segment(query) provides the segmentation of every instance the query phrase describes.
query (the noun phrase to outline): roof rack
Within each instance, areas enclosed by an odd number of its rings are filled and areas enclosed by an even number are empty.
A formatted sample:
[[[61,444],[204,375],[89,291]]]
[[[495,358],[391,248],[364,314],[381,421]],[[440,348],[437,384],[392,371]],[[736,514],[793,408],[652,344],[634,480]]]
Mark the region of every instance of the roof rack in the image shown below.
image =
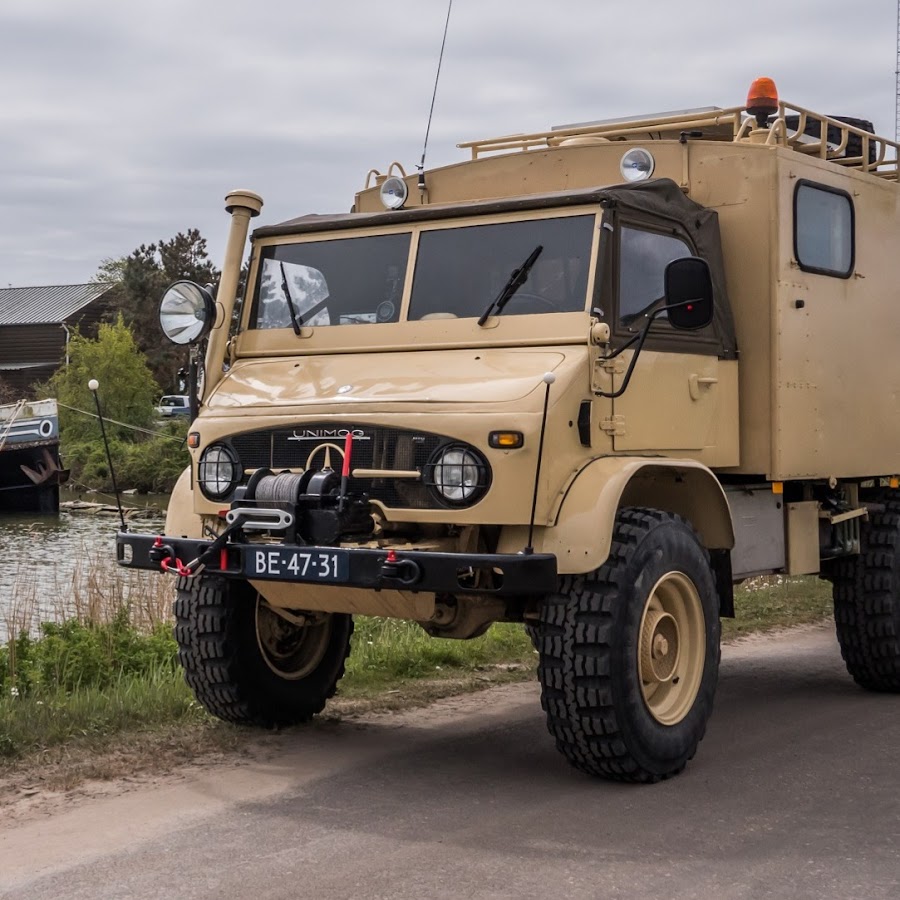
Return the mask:
[[[629,140],[683,140],[689,132],[702,131],[702,139],[735,142],[749,140],[756,142],[785,147],[889,180],[899,181],[898,162],[900,143],[877,135],[847,121],[816,113],[794,104],[779,101],[777,113],[770,122],[767,130],[758,129],[754,118],[741,107],[723,109],[697,110],[626,120],[616,120],[460,143],[458,147],[471,150],[473,159],[490,154]]]

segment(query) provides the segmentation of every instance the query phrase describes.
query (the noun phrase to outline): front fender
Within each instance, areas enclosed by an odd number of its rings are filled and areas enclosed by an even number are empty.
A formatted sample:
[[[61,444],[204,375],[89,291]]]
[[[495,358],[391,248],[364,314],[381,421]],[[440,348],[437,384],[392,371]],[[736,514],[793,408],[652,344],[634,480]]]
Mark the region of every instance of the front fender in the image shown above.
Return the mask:
[[[616,515],[619,509],[626,506],[654,508],[681,515],[696,529],[706,549],[731,549],[734,544],[734,535],[728,503],[721,485],[710,470],[694,460],[638,457],[604,457],[590,462],[575,474],[562,495],[551,526],[535,529],[535,551],[556,554],[559,574],[574,574],[590,572],[602,565],[609,555]],[[498,552],[515,552],[524,545],[527,528],[517,526],[503,531]]]
[[[191,468],[187,467],[181,474],[177,480],[170,498],[167,510],[165,531],[166,535],[198,539],[204,537],[202,517],[193,512],[193,503],[191,477]]]

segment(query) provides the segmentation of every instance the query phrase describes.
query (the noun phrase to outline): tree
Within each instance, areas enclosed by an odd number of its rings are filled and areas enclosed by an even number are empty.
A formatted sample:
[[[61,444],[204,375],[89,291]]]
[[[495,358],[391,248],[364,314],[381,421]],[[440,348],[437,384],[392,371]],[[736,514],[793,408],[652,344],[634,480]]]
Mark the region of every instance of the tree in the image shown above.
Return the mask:
[[[113,300],[136,337],[138,348],[148,357],[151,371],[164,392],[177,391],[177,372],[188,363],[188,349],[172,344],[163,335],[158,322],[158,306],[164,292],[173,281],[190,280],[203,285],[217,283],[220,274],[208,257],[206,241],[196,228],[171,238],[140,246],[127,257],[103,260],[94,280],[116,282]]]
[[[154,422],[154,402],[159,393],[159,388],[152,375],[145,356],[139,351],[132,333],[120,315],[115,323],[100,323],[96,340],[91,340],[76,331],[72,333],[69,344],[69,364],[60,368],[50,379],[46,387],[47,395],[56,397],[61,405],[60,418],[64,441],[68,444],[84,441],[96,442],[100,427],[94,419],[66,407],[93,413],[96,408],[88,384],[93,378],[100,382],[99,394],[105,417],[142,428],[150,428]],[[110,423],[106,433],[124,442],[133,442],[138,433]]]
[[[132,333],[120,314],[116,322],[100,324],[97,339],[92,340],[77,332],[72,335],[69,345],[69,365],[59,369],[41,389],[45,395],[57,397],[60,403],[61,447],[65,465],[71,469],[73,483],[109,491],[112,481],[99,426],[94,416],[95,403],[88,385],[92,378],[97,380],[107,436],[118,477],[118,487],[148,491],[169,491],[189,460],[184,444],[187,423],[182,421],[157,424],[153,404],[159,392],[146,358],[138,349]]]

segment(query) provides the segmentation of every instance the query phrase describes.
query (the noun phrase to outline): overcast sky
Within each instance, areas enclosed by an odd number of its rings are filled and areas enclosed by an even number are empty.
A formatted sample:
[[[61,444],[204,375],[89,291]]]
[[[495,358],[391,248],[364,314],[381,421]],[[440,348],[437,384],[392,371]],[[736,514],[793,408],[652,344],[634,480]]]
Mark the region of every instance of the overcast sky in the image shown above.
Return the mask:
[[[91,279],[103,259],[125,256],[138,246],[196,226],[206,238],[218,266],[228,225],[222,198],[232,187],[252,188],[266,201],[259,225],[306,213],[347,212],[370,167],[384,170],[396,158],[412,172],[421,155],[448,0],[165,0],[0,0],[0,286],[80,283]],[[897,0],[867,0],[864,7],[835,0],[717,0],[454,0],[428,151],[429,167],[465,159],[455,142],[588,120],[709,105],[741,106],[754,76],[773,76],[782,98],[823,113],[870,118],[882,135],[894,136]]]

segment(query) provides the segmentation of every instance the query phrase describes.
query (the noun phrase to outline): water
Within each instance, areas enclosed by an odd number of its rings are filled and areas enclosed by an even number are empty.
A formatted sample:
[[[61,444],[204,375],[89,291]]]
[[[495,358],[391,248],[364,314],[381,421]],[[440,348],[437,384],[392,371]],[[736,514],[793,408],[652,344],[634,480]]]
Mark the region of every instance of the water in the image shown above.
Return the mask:
[[[39,516],[32,513],[0,514],[0,640],[22,629],[33,631],[41,621],[55,621],[75,613],[83,607],[88,596],[99,596],[112,602],[118,597],[133,594],[136,583],[135,576],[146,574],[123,571],[115,565],[115,535],[120,526],[117,514],[98,514],[63,511],[57,516]],[[163,511],[169,497],[129,497],[124,498],[127,506],[150,506]],[[129,526],[132,530],[154,532],[162,529],[164,513],[153,519],[134,521]],[[104,496],[93,495],[78,497],[64,492],[62,501],[113,502]]]

